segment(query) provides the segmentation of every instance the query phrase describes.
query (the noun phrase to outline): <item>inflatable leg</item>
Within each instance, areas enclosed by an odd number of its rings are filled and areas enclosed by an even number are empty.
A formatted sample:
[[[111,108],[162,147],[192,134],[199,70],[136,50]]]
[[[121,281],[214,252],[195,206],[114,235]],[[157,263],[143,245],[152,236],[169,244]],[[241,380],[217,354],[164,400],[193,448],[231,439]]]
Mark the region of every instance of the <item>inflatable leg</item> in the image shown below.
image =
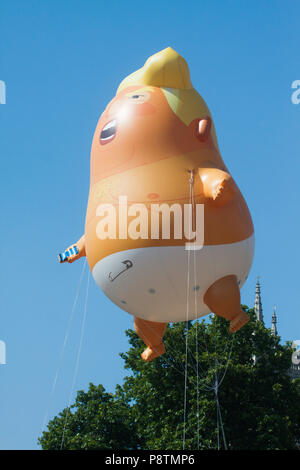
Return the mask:
[[[147,346],[146,350],[141,354],[142,359],[148,362],[165,353],[165,349],[164,345],[162,341],[163,337],[166,327],[167,323],[153,322],[135,317],[134,318],[134,326],[135,330],[138,335]]]
[[[249,316],[241,309],[240,300],[240,292],[236,275],[229,275],[220,279],[210,286],[204,296],[204,301],[213,313],[230,321],[230,325],[229,328],[230,332],[234,332],[238,330],[250,320]]]

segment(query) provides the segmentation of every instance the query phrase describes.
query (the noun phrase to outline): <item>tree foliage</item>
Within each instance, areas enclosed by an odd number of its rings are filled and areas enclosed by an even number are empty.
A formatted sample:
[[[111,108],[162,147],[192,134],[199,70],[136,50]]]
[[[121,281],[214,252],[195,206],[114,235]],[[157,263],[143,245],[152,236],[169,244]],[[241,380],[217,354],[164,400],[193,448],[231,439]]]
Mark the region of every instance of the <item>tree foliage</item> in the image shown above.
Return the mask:
[[[220,448],[261,450],[296,449],[300,438],[300,390],[299,381],[290,379],[287,373],[291,363],[291,344],[281,345],[279,336],[274,336],[262,323],[256,321],[253,311],[244,306],[252,320],[234,335],[228,334],[228,321],[212,316],[211,320],[172,324],[168,326],[165,336],[166,354],[149,363],[142,362],[140,355],[145,346],[131,329],[126,332],[131,346],[128,352],[121,354],[126,368],[130,373],[124,380],[123,386],[117,386],[114,394],[106,393],[102,385],[96,386],[91,383],[88,392],[80,391],[70,410],[66,409],[49,422],[48,429],[39,440],[43,449],[123,449],[180,450],[184,447],[191,450]],[[217,419],[217,398],[220,405],[220,413]]]
[[[64,449],[75,450],[84,449],[88,450],[105,449],[135,449],[139,448],[135,424],[131,419],[131,411],[129,406],[124,399],[110,393],[106,393],[102,385],[96,386],[90,383],[88,392],[79,391],[74,404],[70,408],[66,408],[48,424],[48,429],[39,440],[44,450],[57,450]]]

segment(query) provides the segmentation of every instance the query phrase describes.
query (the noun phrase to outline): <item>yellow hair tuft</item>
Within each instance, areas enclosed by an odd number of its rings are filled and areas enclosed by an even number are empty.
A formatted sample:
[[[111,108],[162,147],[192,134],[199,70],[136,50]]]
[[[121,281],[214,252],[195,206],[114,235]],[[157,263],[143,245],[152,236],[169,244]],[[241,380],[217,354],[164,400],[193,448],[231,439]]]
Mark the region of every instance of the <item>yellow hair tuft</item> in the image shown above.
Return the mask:
[[[194,88],[193,87],[190,80],[190,74],[188,65],[184,58],[178,54],[175,50],[170,47],[166,48],[148,58],[143,67],[138,70],[127,77],[122,81],[118,89],[117,93],[130,86],[142,85],[169,88],[181,89],[185,90]]]

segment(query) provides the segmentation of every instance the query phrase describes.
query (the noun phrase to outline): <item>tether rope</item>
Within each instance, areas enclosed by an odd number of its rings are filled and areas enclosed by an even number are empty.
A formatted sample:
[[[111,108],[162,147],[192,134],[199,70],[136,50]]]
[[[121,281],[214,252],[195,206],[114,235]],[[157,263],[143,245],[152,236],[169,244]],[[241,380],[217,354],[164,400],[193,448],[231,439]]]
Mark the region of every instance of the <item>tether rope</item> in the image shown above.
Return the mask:
[[[87,306],[89,287],[90,276],[90,272],[89,270],[88,276],[85,299],[84,309],[81,326],[79,345],[78,348],[75,368],[73,376],[72,385],[69,398],[63,430],[60,448],[61,451],[63,448],[64,440],[67,423],[68,415],[69,414],[71,401],[75,386],[78,373],[80,357],[82,348],[82,345],[85,327],[87,312]]]
[[[52,385],[49,399],[49,403],[43,421],[41,433],[44,431],[48,417],[50,408],[51,402],[53,398],[57,383],[62,364],[66,346],[68,341],[73,320],[74,314],[78,299],[86,267],[87,262],[85,258],[82,268],[75,296],[67,325],[67,326],[63,343],[60,354],[57,368]]]
[[[197,250],[193,250],[194,274],[194,301],[195,315],[196,331],[195,338],[196,360],[196,385],[197,401],[196,399],[197,405],[196,411],[197,421],[197,450],[199,450],[200,442],[200,421],[199,398],[199,364],[198,341],[198,325],[197,316],[198,312],[197,291],[196,286],[197,286],[196,251]],[[194,193],[194,186],[192,180],[191,186],[192,186],[191,190],[192,194],[192,204],[193,212],[196,218],[196,213]]]
[[[186,339],[185,358],[185,369],[184,392],[184,411],[183,434],[183,450],[185,450],[186,432],[186,418],[187,396],[187,386],[188,370],[187,366],[188,358],[188,338],[189,316],[189,301],[190,279],[190,249],[188,249],[187,272],[187,286],[186,309],[186,336],[185,341]],[[191,236],[193,216],[193,208],[191,207],[192,199],[193,177],[193,169],[190,173],[190,177],[189,181],[190,185],[189,208],[189,240],[191,240]]]

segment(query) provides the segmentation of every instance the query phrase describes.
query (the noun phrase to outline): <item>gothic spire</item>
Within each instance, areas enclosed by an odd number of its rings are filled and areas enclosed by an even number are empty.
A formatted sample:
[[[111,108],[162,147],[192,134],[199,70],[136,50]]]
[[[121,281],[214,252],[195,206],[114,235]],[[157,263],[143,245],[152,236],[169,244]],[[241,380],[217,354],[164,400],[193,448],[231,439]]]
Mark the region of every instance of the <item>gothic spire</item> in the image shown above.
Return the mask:
[[[271,329],[272,333],[274,336],[278,335],[277,326],[276,308],[276,307],[277,306],[274,306],[273,311],[272,320],[272,324]]]
[[[254,310],[256,315],[256,319],[263,322],[263,311],[261,299],[260,284],[259,280],[259,276],[257,277],[256,290],[255,301],[254,306]]]

